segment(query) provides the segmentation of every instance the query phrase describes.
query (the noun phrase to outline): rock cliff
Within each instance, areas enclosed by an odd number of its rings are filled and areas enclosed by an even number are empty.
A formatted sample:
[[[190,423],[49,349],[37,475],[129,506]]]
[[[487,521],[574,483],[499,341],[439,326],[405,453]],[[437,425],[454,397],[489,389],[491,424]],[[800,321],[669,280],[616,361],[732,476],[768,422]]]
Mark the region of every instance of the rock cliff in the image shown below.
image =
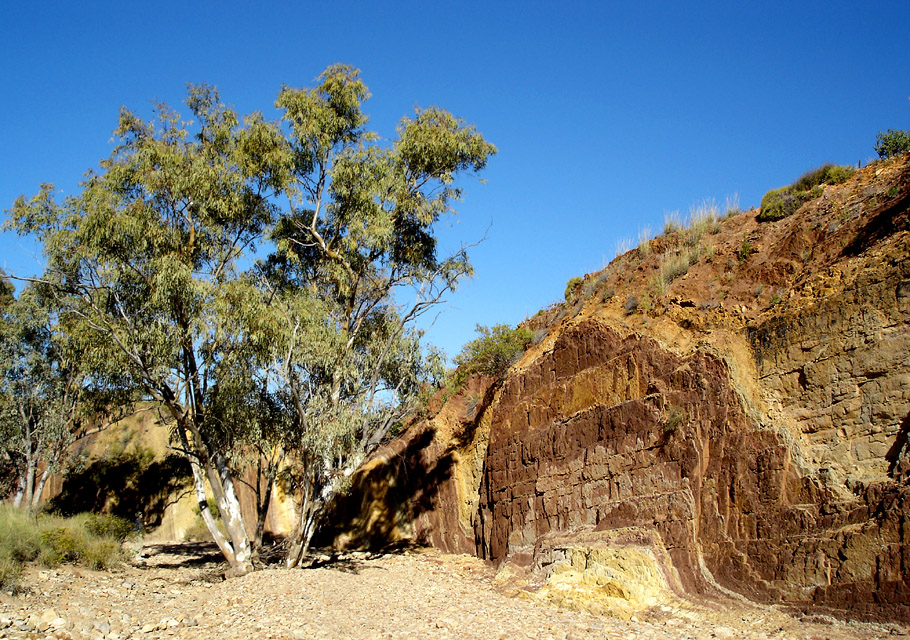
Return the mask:
[[[654,605],[663,598],[748,599],[801,611],[870,620],[910,621],[910,209],[910,158],[905,156],[872,164],[780,221],[759,223],[755,210],[723,217],[698,216],[618,258],[602,272],[586,276],[571,298],[525,322],[542,337],[501,381],[474,380],[432,418],[412,425],[403,436],[378,453],[355,478],[354,491],[336,508],[337,544],[425,541],[449,551],[474,553],[500,565],[504,578],[538,584],[541,594],[560,603],[616,613]]]

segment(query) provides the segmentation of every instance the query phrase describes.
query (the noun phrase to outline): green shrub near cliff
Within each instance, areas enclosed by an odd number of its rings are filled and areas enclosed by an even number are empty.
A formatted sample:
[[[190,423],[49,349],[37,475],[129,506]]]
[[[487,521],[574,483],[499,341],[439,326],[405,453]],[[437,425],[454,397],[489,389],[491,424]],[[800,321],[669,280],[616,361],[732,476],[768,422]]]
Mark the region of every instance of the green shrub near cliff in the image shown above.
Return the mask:
[[[460,385],[470,374],[478,373],[499,378],[503,376],[511,365],[517,361],[532,342],[534,334],[529,329],[521,327],[511,328],[505,323],[491,327],[477,325],[476,330],[480,336],[466,344],[454,360],[459,372],[455,376],[456,387]]]
[[[45,566],[55,566],[62,563],[73,563],[93,569],[109,568],[123,559],[122,543],[133,529],[129,522],[117,517],[92,514],[81,514],[72,518],[64,518],[44,513],[36,514],[0,504],[0,590],[15,589],[24,563],[36,561]]]
[[[826,184],[834,185],[846,182],[856,171],[852,167],[828,164],[808,172],[791,185],[769,191],[762,199],[760,212],[757,218],[761,221],[769,221],[778,220],[793,214],[805,203],[822,195]]]
[[[876,139],[875,150],[880,158],[886,158],[908,152],[910,152],[910,131],[906,130],[896,130],[890,129],[885,132],[879,132]]]

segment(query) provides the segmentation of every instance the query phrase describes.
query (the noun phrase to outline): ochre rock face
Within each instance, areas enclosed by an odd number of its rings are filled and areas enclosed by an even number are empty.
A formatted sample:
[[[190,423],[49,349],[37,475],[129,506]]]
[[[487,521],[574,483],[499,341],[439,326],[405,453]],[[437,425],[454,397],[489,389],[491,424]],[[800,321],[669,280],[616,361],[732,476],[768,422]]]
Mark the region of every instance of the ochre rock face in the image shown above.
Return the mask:
[[[802,474],[792,459],[785,435],[749,421],[731,384],[725,363],[715,356],[699,352],[684,358],[671,354],[646,337],[623,337],[603,324],[588,319],[561,334],[552,352],[505,382],[493,419],[476,529],[479,554],[496,562],[520,553],[532,559],[536,542],[552,531],[592,531],[634,528],[656,531],[671,560],[684,594],[713,594],[716,584],[761,601],[786,601],[798,606],[808,602],[869,617],[907,619],[910,602],[906,559],[910,558],[907,488],[886,483],[844,500],[825,486],[825,473]]]
[[[786,220],[759,224],[755,210],[727,218],[711,231],[670,233],[624,255],[600,273],[585,277],[577,302],[555,306],[527,323],[547,333],[501,381],[474,381],[433,419],[415,425],[378,455],[355,479],[355,491],[335,510],[337,541],[378,543],[407,539],[428,542],[450,551],[471,552],[500,565],[510,575],[526,570],[566,603],[593,598],[596,610],[623,599],[645,607],[657,590],[688,598],[746,598],[802,611],[869,620],[910,621],[910,156],[865,167],[844,185],[825,187],[823,195]],[[692,251],[698,257],[683,275],[655,287],[664,260]]]

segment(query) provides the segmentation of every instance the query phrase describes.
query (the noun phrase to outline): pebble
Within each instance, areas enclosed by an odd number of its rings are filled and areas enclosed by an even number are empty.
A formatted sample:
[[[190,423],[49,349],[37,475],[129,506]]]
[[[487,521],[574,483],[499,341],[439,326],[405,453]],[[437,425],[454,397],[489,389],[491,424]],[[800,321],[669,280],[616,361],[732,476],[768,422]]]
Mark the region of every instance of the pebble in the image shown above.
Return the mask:
[[[448,555],[432,551],[408,554],[346,553],[342,560],[321,552],[315,567],[296,571],[271,567],[242,577],[220,580],[225,568],[217,562],[184,564],[153,547],[146,550],[141,566],[126,566],[116,574],[64,567],[51,571],[26,570],[20,595],[0,594],[0,639],[52,638],[56,640],[112,640],[172,638],[191,640],[265,638],[280,640],[451,638],[462,640],[498,638],[525,638],[563,640],[636,638],[642,640],[814,638],[871,640],[888,636],[893,628],[905,633],[903,627],[801,621],[769,608],[662,604],[626,620],[555,608],[528,596],[512,598],[493,587],[494,570],[473,557]]]

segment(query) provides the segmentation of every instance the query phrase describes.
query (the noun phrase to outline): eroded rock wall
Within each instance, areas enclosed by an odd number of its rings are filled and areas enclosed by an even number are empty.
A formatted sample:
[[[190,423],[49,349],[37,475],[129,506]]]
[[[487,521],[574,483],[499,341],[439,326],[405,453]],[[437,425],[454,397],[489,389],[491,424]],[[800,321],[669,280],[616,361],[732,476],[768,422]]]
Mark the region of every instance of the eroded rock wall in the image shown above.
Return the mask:
[[[533,564],[537,542],[551,532],[585,532],[634,528],[656,532],[671,561],[683,594],[719,595],[725,588],[761,601],[780,601],[800,606],[810,603],[871,618],[908,619],[907,559],[910,552],[906,491],[895,484],[876,485],[848,498],[829,488],[825,472],[806,474],[792,457],[792,448],[780,431],[753,423],[745,414],[723,360],[700,351],[684,358],[660,348],[653,339],[623,335],[598,321],[585,320],[561,334],[553,350],[522,373],[508,378],[494,412],[477,528],[480,554],[494,562],[515,556]]]
[[[558,581],[549,588],[569,602],[597,595],[598,607],[650,602],[663,590],[688,598],[745,598],[848,618],[910,622],[910,156],[867,166],[845,185],[826,187],[822,196],[791,217],[771,224],[758,223],[755,210],[730,218],[707,236],[663,235],[646,251],[634,250],[580,286],[584,298],[543,313],[548,334],[501,382],[455,397],[433,421],[414,427],[358,475],[363,484],[335,515],[347,541],[382,542],[381,528],[362,525],[396,520],[386,540],[416,539]],[[666,256],[695,241],[707,255],[659,296],[646,293]]]

